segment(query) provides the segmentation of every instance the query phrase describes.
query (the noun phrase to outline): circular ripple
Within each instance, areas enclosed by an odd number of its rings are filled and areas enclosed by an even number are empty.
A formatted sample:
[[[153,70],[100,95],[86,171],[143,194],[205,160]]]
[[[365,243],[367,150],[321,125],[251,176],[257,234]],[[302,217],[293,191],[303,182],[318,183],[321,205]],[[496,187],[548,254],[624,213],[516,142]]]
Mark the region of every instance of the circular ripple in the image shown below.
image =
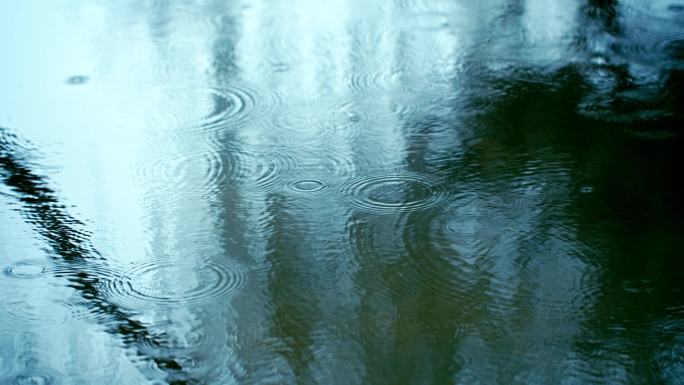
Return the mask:
[[[465,215],[454,215],[465,210],[457,209],[455,213],[448,210],[437,212],[431,212],[414,219],[414,223],[403,230],[403,243],[408,251],[416,272],[424,284],[430,286],[435,294],[445,305],[450,304],[465,311],[473,305],[472,293],[479,291],[478,285],[482,283],[482,277],[487,274],[479,269],[486,268],[490,263],[490,259],[487,255],[488,245],[485,234],[481,234],[482,226]]]
[[[357,178],[343,185],[341,190],[353,207],[379,213],[405,212],[431,209],[445,205],[453,198],[441,184],[416,175],[388,175],[386,176],[374,176]]]
[[[336,100],[328,101],[317,100],[314,104],[307,101],[302,101],[298,104],[294,102],[290,108],[284,108],[273,116],[273,120],[269,123],[274,130],[269,135],[275,134],[281,143],[293,142],[300,143],[305,140],[308,147],[319,147],[334,141],[349,141],[354,139],[361,133],[361,127],[371,125],[375,118],[364,106],[351,102],[341,102]]]
[[[338,178],[346,178],[354,176],[359,168],[359,165],[355,163],[355,159],[349,154],[334,147],[329,148],[324,148],[324,153],[318,158],[303,165],[303,169],[311,171],[319,171]],[[366,166],[365,162],[362,166]]]
[[[313,179],[303,179],[305,180],[300,180],[289,183],[287,186],[288,189],[295,192],[315,192],[322,191],[328,188],[328,185],[324,182],[319,180]]]
[[[115,302],[135,308],[151,304],[165,306],[171,306],[206,303],[218,298],[227,296],[239,290],[244,284],[246,276],[240,265],[210,260],[201,265],[183,261],[145,261],[133,265],[118,277],[108,282],[106,287],[103,291]]]
[[[91,303],[79,298],[71,300],[61,300],[57,302],[63,310],[69,314],[69,317],[77,320],[96,324],[101,323],[105,323],[111,321],[111,316],[102,312],[102,309],[91,306]]]
[[[282,188],[283,184],[285,184],[284,179],[288,178],[301,162],[300,156],[292,151],[278,151],[276,152],[258,154],[254,154],[250,157],[254,168],[251,172],[255,182],[258,188],[263,190],[270,191],[278,187]]]
[[[316,119],[314,116],[320,113],[313,109],[309,111],[294,112],[292,111],[280,113],[274,116],[271,123],[274,130],[273,134],[277,136],[279,141],[283,143],[287,143],[295,141],[300,142],[304,140],[313,146],[320,143],[328,141],[334,136],[335,126],[332,124],[325,124]]]
[[[186,127],[212,127],[225,122],[238,120],[244,117],[254,105],[253,91],[239,87],[226,89],[217,89],[211,88],[194,90],[174,89],[166,91],[171,108],[179,105],[180,109],[170,108],[166,111],[173,113],[169,120],[176,122],[175,126]],[[196,114],[188,114],[188,107],[187,102],[193,103],[189,106],[195,106]]]
[[[361,72],[356,72],[350,76],[348,88],[352,91],[356,93],[362,93],[384,91],[399,88],[401,81],[402,71],[395,71],[387,70],[385,71]]]
[[[389,116],[394,116],[401,119],[405,119],[414,116],[422,111],[418,106],[414,104],[412,105],[408,103],[396,102],[396,101],[391,104],[390,109]]]
[[[154,113],[152,117],[155,126],[175,128],[179,127],[188,128],[209,128],[231,120],[242,117],[253,105],[253,99],[250,93],[240,88],[222,89],[207,88],[193,89],[178,88],[180,89],[165,89],[152,91],[149,97],[158,103],[153,108]]]
[[[300,154],[289,150],[276,150],[265,153],[254,152],[248,149],[240,149],[234,148],[218,150],[211,147],[204,152],[192,151],[190,153],[165,155],[148,160],[137,167],[134,178],[138,185],[155,186],[166,189],[171,187],[175,190],[199,193],[207,196],[221,188],[225,187],[227,183],[238,184],[249,182],[254,183],[257,188],[268,191],[282,187],[291,176],[292,171],[296,169],[301,162]]]
[[[30,279],[39,277],[45,274],[48,270],[48,268],[44,261],[38,260],[24,260],[16,263],[10,266],[5,270],[5,274],[10,277],[15,278],[26,279]]]
[[[119,271],[105,265],[98,265],[92,264],[84,265],[64,264],[53,269],[53,273],[55,277],[62,278],[68,281],[67,286],[74,289],[71,297],[56,300],[57,308],[66,313],[70,319],[103,324],[111,321],[111,316],[109,304],[99,288],[106,283],[118,279],[122,279]]]
[[[195,151],[190,153],[182,154],[176,153],[169,157],[164,156],[152,159],[147,159],[145,163],[137,167],[135,178],[140,185],[167,187],[171,186],[178,190],[187,190],[206,193],[214,191],[224,185],[228,180],[235,181],[245,177],[244,170],[246,154],[236,149],[220,151],[214,148],[209,148],[202,152]]]
[[[95,106],[114,113],[107,114],[107,125],[114,121],[117,125],[124,124],[127,128],[136,129],[145,129],[156,128],[166,133],[170,129],[183,129],[184,134],[190,129],[212,130],[219,127],[241,123],[257,105],[261,105],[262,99],[255,90],[241,85],[236,85],[229,88],[198,88],[194,87],[150,88],[137,91],[135,95],[131,95],[129,90],[122,91],[105,100],[103,106]],[[145,105],[131,104],[131,100],[146,99]]]

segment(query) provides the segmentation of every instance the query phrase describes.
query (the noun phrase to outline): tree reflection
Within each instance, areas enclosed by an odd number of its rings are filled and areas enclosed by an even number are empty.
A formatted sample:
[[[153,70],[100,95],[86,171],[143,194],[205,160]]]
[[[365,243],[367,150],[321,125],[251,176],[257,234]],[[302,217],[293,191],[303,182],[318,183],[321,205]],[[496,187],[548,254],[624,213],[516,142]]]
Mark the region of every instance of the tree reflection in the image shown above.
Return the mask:
[[[152,361],[167,374],[170,383],[180,384],[193,383],[193,379],[185,373],[182,365],[172,356],[159,355],[151,356],[142,352],[141,346],[156,337],[146,324],[135,319],[134,315],[108,300],[106,295],[102,291],[102,283],[109,278],[96,274],[97,266],[106,265],[106,258],[100,255],[91,242],[91,234],[84,228],[83,223],[70,215],[56,193],[51,189],[48,179],[33,171],[31,161],[34,157],[27,146],[7,128],[0,127],[0,175],[4,184],[14,191],[16,197],[22,204],[22,213],[37,232],[46,241],[53,251],[51,255],[55,263],[59,266],[59,277],[67,278],[69,285],[84,299],[83,304],[89,311],[106,317],[107,322],[102,325],[112,334],[120,336],[122,342],[144,361]]]

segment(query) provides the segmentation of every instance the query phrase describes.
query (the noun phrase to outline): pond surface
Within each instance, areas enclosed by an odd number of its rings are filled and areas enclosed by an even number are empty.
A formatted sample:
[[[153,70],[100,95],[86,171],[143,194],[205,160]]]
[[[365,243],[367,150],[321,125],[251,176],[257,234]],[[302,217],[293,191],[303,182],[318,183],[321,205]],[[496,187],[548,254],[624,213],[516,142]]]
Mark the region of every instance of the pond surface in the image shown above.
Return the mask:
[[[136,1],[5,1],[0,8],[0,384],[680,384],[684,382],[684,208],[682,178],[684,79],[684,4],[679,0],[649,1],[440,0]]]

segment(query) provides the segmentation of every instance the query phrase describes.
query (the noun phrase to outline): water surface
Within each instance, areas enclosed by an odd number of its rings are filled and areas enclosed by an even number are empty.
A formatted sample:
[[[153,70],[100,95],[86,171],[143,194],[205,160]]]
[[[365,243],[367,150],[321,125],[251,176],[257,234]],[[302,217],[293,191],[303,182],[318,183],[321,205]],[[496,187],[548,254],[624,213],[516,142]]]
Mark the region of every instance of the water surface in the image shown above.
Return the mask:
[[[7,1],[0,5],[0,276],[0,384],[678,384],[684,381],[684,264],[680,248],[684,222],[681,179],[684,84],[684,4],[675,0],[585,0],[554,2],[538,0],[254,1]]]

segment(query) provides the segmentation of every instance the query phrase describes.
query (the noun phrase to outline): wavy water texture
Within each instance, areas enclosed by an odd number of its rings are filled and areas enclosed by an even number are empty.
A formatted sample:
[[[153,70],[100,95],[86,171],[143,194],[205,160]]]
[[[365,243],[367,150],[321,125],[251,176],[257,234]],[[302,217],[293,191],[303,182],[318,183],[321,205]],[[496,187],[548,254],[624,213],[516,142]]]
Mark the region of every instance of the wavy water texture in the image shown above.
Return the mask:
[[[684,222],[681,177],[684,114],[684,4],[679,0],[376,0],[96,1],[42,2],[0,2],[0,269],[0,383],[5,384],[615,384],[679,384],[684,375],[684,267],[679,253]]]

